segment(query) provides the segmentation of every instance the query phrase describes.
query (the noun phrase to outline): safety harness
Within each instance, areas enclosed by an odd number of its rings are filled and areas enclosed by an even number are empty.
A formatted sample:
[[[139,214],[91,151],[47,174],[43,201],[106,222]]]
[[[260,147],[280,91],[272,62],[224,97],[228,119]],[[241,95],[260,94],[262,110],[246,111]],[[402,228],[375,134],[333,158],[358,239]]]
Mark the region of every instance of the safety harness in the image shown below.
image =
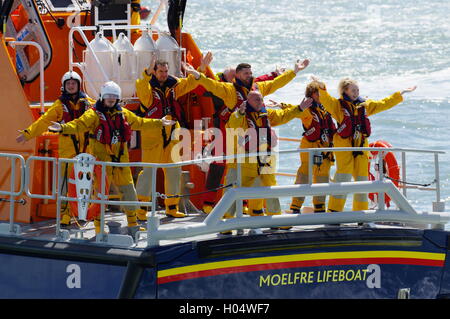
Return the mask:
[[[359,98],[354,102],[351,102],[348,97],[344,95],[344,99],[339,99],[344,115],[344,119],[339,125],[337,130],[337,134],[343,138],[351,138],[352,143],[352,147],[362,147],[364,144],[366,138],[370,137],[371,133],[371,126],[370,121],[366,113],[366,109],[364,105],[360,105],[366,100]],[[355,157],[364,153],[360,151],[354,151],[353,156]],[[355,141],[360,137],[360,145],[355,145]]]
[[[121,157],[124,153],[124,145],[130,141],[131,137],[131,127],[127,121],[121,107],[117,104],[113,107],[111,111],[107,109],[103,106],[101,101],[97,101],[96,105],[94,106],[94,110],[99,118],[100,122],[94,132],[90,137],[95,139],[102,144],[104,144],[111,158],[111,162],[120,162]],[[112,150],[112,146],[120,142],[119,154],[115,155]]]
[[[278,138],[275,132],[271,127],[267,111],[264,106],[258,113],[247,101],[247,105],[246,112],[246,117],[247,123],[249,128],[255,129],[257,142],[256,145],[256,150],[251,148],[252,144],[250,142],[252,136],[247,134],[243,143],[246,152],[251,153],[255,152],[260,153],[260,146],[266,144],[267,146],[266,152],[270,154],[272,150],[272,146],[277,146]],[[270,162],[269,164],[268,161],[262,159],[262,156],[257,155],[258,167],[258,174],[261,174],[261,169],[265,166],[270,166]],[[261,119],[262,124],[260,125],[257,124],[257,119]],[[257,117],[255,120],[255,115]]]
[[[216,97],[215,101],[213,95],[213,100],[215,107],[215,112],[213,115],[216,124],[218,128],[222,120],[225,124],[229,119],[233,110],[240,106],[243,102],[247,100],[248,92],[252,90],[253,84],[253,80],[251,86],[245,86],[239,79],[235,79],[235,83],[234,81],[233,84],[236,90],[237,102],[232,111],[225,105],[222,99]],[[221,81],[226,82],[225,78]],[[220,76],[218,77],[222,79],[222,78]]]
[[[72,99],[70,94],[63,94],[58,98],[62,105],[63,112],[61,124],[67,123],[82,116],[91,106],[87,99],[87,95],[83,92],[79,92],[76,99]],[[76,155],[86,152],[87,146],[89,142],[88,138],[89,134],[85,133],[84,143],[81,150],[80,147],[80,142],[74,134],[64,134],[64,136],[70,136],[76,153]],[[77,110],[73,109],[70,105],[71,100],[74,104],[78,104],[79,106]]]
[[[149,118],[160,119],[167,115],[171,115],[173,119],[179,122],[181,127],[187,127],[187,121],[181,105],[175,97],[175,93],[174,89],[179,82],[173,77],[170,75],[162,87],[156,77],[152,76],[149,83],[152,88],[153,102],[151,106],[147,108],[141,102],[139,110],[135,113],[139,116]],[[171,131],[169,136],[163,126],[162,133],[164,144],[164,149],[171,141],[171,137],[175,126],[171,126]]]
[[[333,137],[336,132],[336,127],[334,123],[330,114],[324,109],[323,105],[313,102],[313,105],[308,109],[312,115],[313,119],[309,127],[303,126],[304,131],[303,135],[308,141],[313,142],[320,141],[320,144],[324,147],[333,147]],[[322,157],[327,158],[334,163],[334,157],[332,152],[322,152]]]

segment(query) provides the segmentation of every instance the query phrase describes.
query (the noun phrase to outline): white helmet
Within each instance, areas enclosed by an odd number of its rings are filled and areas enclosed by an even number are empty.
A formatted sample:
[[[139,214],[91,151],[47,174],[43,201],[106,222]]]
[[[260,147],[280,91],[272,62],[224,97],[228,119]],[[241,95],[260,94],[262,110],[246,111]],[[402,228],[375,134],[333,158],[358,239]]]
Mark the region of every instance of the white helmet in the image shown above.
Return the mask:
[[[120,86],[113,81],[108,81],[110,82],[107,82],[101,87],[100,92],[100,97],[103,101],[104,98],[114,98],[114,97],[119,100],[121,99],[121,90]]]
[[[77,72],[73,71],[69,71],[65,73],[62,78],[61,81],[62,86],[64,87],[65,82],[72,79],[78,81],[79,85],[81,85],[82,80],[80,76]]]

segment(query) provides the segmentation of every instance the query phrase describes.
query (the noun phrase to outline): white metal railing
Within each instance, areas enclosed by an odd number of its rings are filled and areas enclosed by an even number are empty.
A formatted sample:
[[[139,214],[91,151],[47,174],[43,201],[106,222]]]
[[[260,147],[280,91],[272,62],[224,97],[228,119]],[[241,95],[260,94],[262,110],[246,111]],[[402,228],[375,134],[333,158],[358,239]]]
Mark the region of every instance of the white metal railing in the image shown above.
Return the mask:
[[[45,111],[45,95],[45,89],[44,68],[44,53],[42,48],[40,44],[36,42],[32,41],[9,41],[8,44],[9,45],[14,48],[16,46],[35,46],[39,53],[39,63],[40,91],[40,111],[42,115]]]
[[[21,231],[20,226],[14,223],[14,206],[16,202],[25,203],[21,200],[17,201],[14,199],[22,194],[25,186],[25,162],[24,158],[20,155],[14,154],[0,153],[0,158],[5,158],[9,160],[11,165],[10,168],[11,173],[10,176],[10,190],[0,190],[0,195],[6,195],[10,198],[1,198],[0,202],[1,201],[5,202],[9,202],[9,223],[0,223],[0,234],[7,235],[20,235]],[[16,192],[16,177],[17,160],[20,162],[20,181],[19,188]],[[8,172],[6,167],[3,172]]]
[[[122,245],[129,246],[138,241],[142,235],[147,235],[147,245],[151,246],[158,245],[161,240],[190,237],[232,229],[256,228],[295,225],[330,224],[350,222],[363,222],[386,221],[409,222],[442,225],[450,221],[450,213],[434,212],[429,214],[417,213],[404,196],[391,181],[383,180],[383,173],[377,181],[338,183],[292,185],[268,187],[240,187],[240,166],[239,159],[255,156],[259,154],[238,154],[239,155],[212,157],[175,163],[121,163],[94,161],[89,163],[102,166],[102,189],[98,195],[100,199],[80,199],[65,196],[60,193],[60,186],[52,188],[52,194],[48,195],[38,194],[32,194],[29,190],[29,177],[25,178],[27,195],[32,198],[53,199],[57,201],[56,227],[56,237],[61,240],[69,240],[70,236],[67,230],[61,230],[59,212],[61,205],[61,201],[81,201],[100,204],[101,233],[96,237],[97,243]],[[160,227],[159,220],[156,210],[156,198],[165,196],[156,192],[156,171],[159,167],[164,168],[197,164],[206,161],[211,161],[237,159],[237,175],[236,188],[228,190],[209,215],[201,223],[187,226],[172,224],[168,227]],[[287,215],[247,217],[242,214],[242,199],[339,194],[349,194],[351,193],[379,193],[378,200],[378,209],[358,212],[345,212],[305,215]],[[152,179],[152,202],[126,201],[108,200],[105,191],[106,166],[119,167],[149,167],[153,170]],[[126,205],[147,206],[151,208],[147,223],[147,231],[136,233],[135,241],[129,236],[104,233],[106,205]],[[396,148],[344,148],[300,149],[271,152],[275,155],[304,152],[308,152],[312,164],[312,157],[317,153],[332,151],[378,151],[380,168],[385,153],[392,151],[406,153],[410,152],[434,154],[435,159],[438,163],[438,155],[446,152],[437,151]],[[57,186],[62,184],[61,171],[62,165],[69,163],[76,163],[77,159],[69,159],[33,156],[27,159],[24,172],[25,176],[30,174],[31,162],[37,160],[51,161],[53,165],[54,186],[56,183],[54,176],[58,176]],[[234,201],[237,203],[237,216],[233,219],[221,219]],[[384,199],[386,193],[396,205],[398,210],[385,210]],[[440,189],[439,168],[435,172],[436,190]],[[308,180],[312,181],[312,169]],[[438,192],[437,202],[441,202]],[[258,153],[263,156],[269,153]]]
[[[418,214],[391,181],[384,181],[384,174],[379,174],[379,181],[319,184],[312,185],[312,169],[313,165],[309,165],[308,180],[310,185],[297,185],[265,187],[240,188],[241,182],[240,165],[237,166],[237,189],[227,191],[204,221],[196,225],[159,228],[159,219],[152,214],[149,218],[147,242],[149,246],[158,245],[160,240],[165,239],[185,238],[232,229],[254,228],[280,226],[342,223],[349,222],[364,222],[385,221],[410,222],[430,224],[437,224],[441,227],[450,220],[450,214],[441,214],[444,210],[444,203],[440,199],[439,155],[446,152],[415,149],[397,148],[361,147],[357,148],[351,147],[344,148],[337,147],[333,148],[320,148],[288,150],[275,152],[277,155],[304,152],[309,153],[309,163],[313,163],[313,155],[325,152],[379,151],[378,164],[382,168],[384,156],[389,152],[434,154],[435,166],[436,200],[437,205],[433,204],[433,208],[437,207],[441,209],[434,214]],[[378,193],[378,207],[376,211],[347,212],[307,215],[296,215],[262,216],[244,217],[242,211],[242,199],[268,198],[291,196],[306,196],[338,194],[349,194],[351,193]],[[223,220],[222,218],[233,202],[237,202],[237,218]],[[385,194],[389,195],[400,210],[385,210]],[[162,164],[165,168],[176,166],[176,164]],[[249,158],[258,154],[248,154]],[[194,161],[189,161],[183,165],[189,164]],[[265,153],[261,155],[269,155]]]

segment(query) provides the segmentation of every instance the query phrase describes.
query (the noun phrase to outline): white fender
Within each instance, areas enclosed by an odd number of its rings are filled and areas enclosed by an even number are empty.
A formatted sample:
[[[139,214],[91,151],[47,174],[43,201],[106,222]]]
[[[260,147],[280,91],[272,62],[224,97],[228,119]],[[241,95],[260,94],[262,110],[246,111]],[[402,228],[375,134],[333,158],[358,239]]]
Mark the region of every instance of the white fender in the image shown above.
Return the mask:
[[[89,203],[85,201],[79,201],[82,200],[90,199],[91,195],[94,170],[94,164],[90,162],[97,160],[92,154],[82,153],[73,158],[78,160],[74,165],[74,170],[76,190],[77,198],[79,199],[78,204],[78,219],[85,221],[87,220],[87,212],[89,207]]]

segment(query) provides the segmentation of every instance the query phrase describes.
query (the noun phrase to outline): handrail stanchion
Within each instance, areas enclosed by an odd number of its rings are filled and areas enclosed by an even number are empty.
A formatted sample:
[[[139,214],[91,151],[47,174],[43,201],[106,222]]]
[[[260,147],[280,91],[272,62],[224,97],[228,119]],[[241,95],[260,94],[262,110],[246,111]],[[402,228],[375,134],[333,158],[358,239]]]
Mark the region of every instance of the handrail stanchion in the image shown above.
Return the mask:
[[[435,155],[434,153],[435,171],[436,189],[436,201],[439,202],[440,202],[440,182],[439,163],[438,156],[440,156],[436,153]]]
[[[308,166],[308,184],[312,184],[313,169],[314,163],[314,158],[315,152],[310,150],[308,152],[309,165]]]
[[[101,207],[100,212],[100,232],[98,237],[99,237],[97,241],[101,242],[105,241],[104,224],[105,226],[105,211],[106,205],[103,201],[100,206]],[[101,165],[101,173],[102,171],[101,178],[101,192],[102,200],[103,200],[107,199],[107,195],[105,194],[106,190],[106,166],[103,162]]]
[[[13,235],[19,235],[21,232],[19,225],[14,224],[14,212],[16,200],[14,198],[19,196],[23,193],[25,186],[26,181],[25,176],[25,161],[21,155],[12,154],[4,153],[0,153],[0,157],[5,158],[11,162],[10,186],[10,190],[6,191],[0,190],[0,194],[6,196],[6,198],[0,198],[0,202],[6,201],[5,202],[9,201],[9,223],[0,223],[0,233],[4,234]],[[16,185],[16,160],[20,160],[20,186],[18,190],[19,191],[15,191]],[[22,199],[16,202],[22,203]]]
[[[240,161],[238,159],[237,164],[237,187],[242,187],[242,169]],[[241,199],[239,199],[236,204],[236,209],[237,217],[239,218],[243,217],[243,200]]]
[[[57,169],[58,175],[57,173],[58,179],[58,183],[56,189],[56,214],[55,212],[56,218],[56,235],[57,239],[61,239],[62,238],[61,234],[60,219],[61,219],[60,215],[61,205],[61,201],[60,196],[61,198],[61,192],[60,190],[62,186],[61,167],[61,159],[56,162]]]
[[[435,173],[436,193],[436,202],[433,203],[433,211],[440,212],[444,212],[445,210],[445,202],[441,201],[440,182],[439,158],[439,153],[435,153],[434,156]]]
[[[402,183],[401,183],[403,187],[402,191],[404,196],[407,197],[406,172],[406,152],[402,151],[401,153],[402,161]]]
[[[379,177],[379,181],[382,182],[384,181],[384,158],[386,153],[382,151],[379,152],[378,165]],[[385,208],[385,193],[378,193],[378,210],[384,210]]]
[[[15,189],[15,159],[11,158],[11,176],[10,185],[11,189],[10,196],[10,210],[9,217],[10,221],[9,222],[10,228],[9,230],[12,235],[14,232],[14,197],[13,193]]]
[[[157,171],[157,166],[151,166],[152,174],[151,187],[152,191],[152,210],[150,215],[147,220],[148,220],[147,225],[147,246],[154,246],[158,245],[159,241],[154,234],[157,232],[159,225],[159,219],[156,215],[157,195],[156,189]]]

